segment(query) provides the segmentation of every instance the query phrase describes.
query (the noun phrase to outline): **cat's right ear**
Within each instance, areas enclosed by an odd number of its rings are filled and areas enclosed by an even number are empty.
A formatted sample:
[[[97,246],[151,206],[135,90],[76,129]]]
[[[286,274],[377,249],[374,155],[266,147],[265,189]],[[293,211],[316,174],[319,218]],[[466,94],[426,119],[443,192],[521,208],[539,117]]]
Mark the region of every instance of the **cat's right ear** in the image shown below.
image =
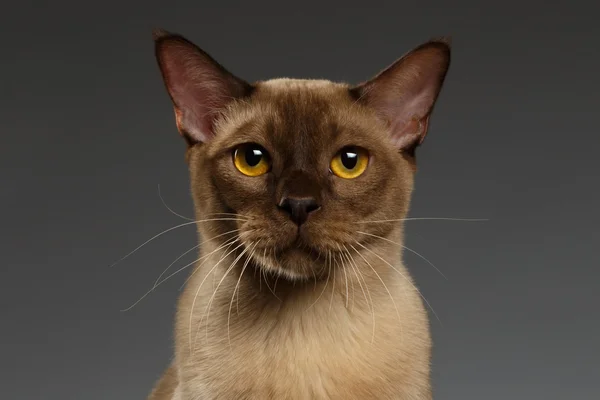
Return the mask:
[[[161,30],[154,30],[155,53],[166,88],[173,102],[178,130],[190,145],[210,140],[215,134],[214,129],[216,120],[232,100],[248,96],[252,91],[253,87],[248,83],[232,74],[201,49],[180,35]]]

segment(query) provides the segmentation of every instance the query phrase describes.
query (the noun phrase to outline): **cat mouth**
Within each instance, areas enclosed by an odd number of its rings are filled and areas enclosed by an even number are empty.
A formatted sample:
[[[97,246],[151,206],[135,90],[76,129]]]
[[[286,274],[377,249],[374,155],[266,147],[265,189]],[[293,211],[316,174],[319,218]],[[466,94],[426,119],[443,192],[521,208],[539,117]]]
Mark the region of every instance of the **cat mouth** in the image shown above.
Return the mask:
[[[313,253],[317,255],[318,250],[312,246],[306,240],[301,237],[303,235],[297,234],[293,241],[287,246],[275,250],[275,253],[279,256],[284,256],[287,254],[299,255],[303,255],[309,258]]]
[[[319,251],[316,247],[312,246],[303,238],[301,234],[297,234],[296,236],[283,246],[266,247],[255,252],[252,257],[257,263],[259,267],[278,276],[294,281],[307,279],[321,273],[323,268],[325,257],[324,253]]]
[[[260,250],[279,256],[285,256],[286,254],[303,255],[308,258],[317,259],[323,257],[323,254],[341,251],[344,246],[348,241],[342,234],[339,238],[334,235],[322,233],[304,225],[290,229],[285,232],[280,232],[280,234],[262,241],[263,245]]]
[[[318,221],[309,221],[305,224],[298,225],[284,222],[270,225],[263,225],[258,222],[243,226],[242,231],[238,236],[246,245],[248,253],[255,262],[255,266],[281,277],[287,277],[293,280],[314,278],[316,276],[326,276],[328,271],[335,266],[331,265],[336,254],[343,254],[347,245],[353,241],[346,228],[342,226],[330,226]],[[337,259],[345,256],[339,255]]]
[[[304,252],[309,254],[318,252],[318,248],[314,246],[314,240],[303,228],[299,227],[296,233],[295,237],[292,242],[284,251],[299,251]]]

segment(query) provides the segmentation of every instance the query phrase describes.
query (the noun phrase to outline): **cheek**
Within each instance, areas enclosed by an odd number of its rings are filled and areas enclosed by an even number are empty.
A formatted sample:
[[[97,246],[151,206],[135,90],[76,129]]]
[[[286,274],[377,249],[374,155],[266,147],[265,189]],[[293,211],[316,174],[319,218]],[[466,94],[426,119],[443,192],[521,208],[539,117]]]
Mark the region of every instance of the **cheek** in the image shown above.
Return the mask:
[[[400,218],[407,208],[410,196],[410,190],[412,183],[410,171],[403,165],[402,160],[396,163],[385,160],[374,159],[365,174],[355,179],[348,180],[332,176],[332,198],[331,209],[335,210],[335,214],[344,219],[350,218],[355,221],[366,219],[381,219]]]
[[[224,157],[214,162],[211,169],[214,171],[212,178],[215,188],[224,202],[226,206],[240,212],[253,210],[264,209],[270,205],[273,189],[272,174],[268,173],[257,177],[248,177],[244,175],[235,168],[231,159]]]
[[[373,207],[380,202],[380,198],[385,194],[388,189],[388,185],[391,174],[376,160],[371,160],[364,174],[354,179],[346,179],[336,176],[331,176],[332,188],[332,195],[335,201],[350,212],[360,214],[368,214]]]

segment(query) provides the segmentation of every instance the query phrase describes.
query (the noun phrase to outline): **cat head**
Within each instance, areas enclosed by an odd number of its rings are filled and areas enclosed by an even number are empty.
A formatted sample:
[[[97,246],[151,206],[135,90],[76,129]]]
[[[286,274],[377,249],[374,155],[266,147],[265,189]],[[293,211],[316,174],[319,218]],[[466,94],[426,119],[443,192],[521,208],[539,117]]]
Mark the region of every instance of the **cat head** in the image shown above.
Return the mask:
[[[366,245],[375,235],[385,237],[402,229],[400,223],[367,223],[371,221],[397,220],[405,217],[409,206],[415,168],[415,151],[427,134],[430,117],[450,63],[450,46],[446,40],[432,40],[409,52],[373,78],[356,86],[320,80],[275,79],[251,84],[233,75],[201,49],[181,36],[158,30],[154,33],[156,55],[165,85],[174,105],[177,128],[188,144],[187,155],[197,219],[211,221],[199,222],[199,229],[204,238],[217,237],[220,242],[235,240],[258,267],[294,280],[327,274],[324,261],[333,254],[343,254]]]

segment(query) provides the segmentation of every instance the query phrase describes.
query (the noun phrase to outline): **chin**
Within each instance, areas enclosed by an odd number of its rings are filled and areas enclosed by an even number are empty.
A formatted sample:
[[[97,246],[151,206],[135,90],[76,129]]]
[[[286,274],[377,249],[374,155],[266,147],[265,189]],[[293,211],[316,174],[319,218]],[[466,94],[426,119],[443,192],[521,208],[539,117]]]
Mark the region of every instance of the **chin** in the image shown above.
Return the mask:
[[[283,278],[295,282],[319,279],[327,272],[325,255],[305,245],[296,243],[284,249],[266,248],[259,251],[257,250],[252,257],[260,269],[279,278]]]

